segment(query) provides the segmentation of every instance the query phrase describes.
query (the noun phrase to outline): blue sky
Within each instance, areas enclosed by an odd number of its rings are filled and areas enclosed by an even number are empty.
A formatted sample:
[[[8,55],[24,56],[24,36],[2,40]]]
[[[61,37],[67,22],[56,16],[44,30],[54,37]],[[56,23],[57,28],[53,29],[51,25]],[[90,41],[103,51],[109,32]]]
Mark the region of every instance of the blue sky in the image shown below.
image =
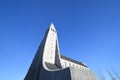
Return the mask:
[[[1,0],[0,3],[0,66],[0,80],[23,80],[31,63],[40,43],[43,37],[46,30],[50,25],[51,22],[53,22],[57,30],[58,34],[60,49],[62,54],[69,57],[79,61],[81,61],[85,63],[89,66],[91,70],[97,73],[98,72],[98,68],[108,77],[105,72],[105,69],[115,70],[120,73],[120,18],[120,1],[118,0],[63,0],[48,0],[50,1],[44,0]]]

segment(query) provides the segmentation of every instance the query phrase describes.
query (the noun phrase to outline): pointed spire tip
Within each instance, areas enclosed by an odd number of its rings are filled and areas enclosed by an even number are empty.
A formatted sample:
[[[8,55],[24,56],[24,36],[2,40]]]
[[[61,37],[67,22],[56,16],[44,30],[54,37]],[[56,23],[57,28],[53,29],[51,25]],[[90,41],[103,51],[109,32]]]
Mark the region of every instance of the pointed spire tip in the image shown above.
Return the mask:
[[[52,22],[50,25],[50,28],[54,29],[55,30],[56,30],[54,24]]]

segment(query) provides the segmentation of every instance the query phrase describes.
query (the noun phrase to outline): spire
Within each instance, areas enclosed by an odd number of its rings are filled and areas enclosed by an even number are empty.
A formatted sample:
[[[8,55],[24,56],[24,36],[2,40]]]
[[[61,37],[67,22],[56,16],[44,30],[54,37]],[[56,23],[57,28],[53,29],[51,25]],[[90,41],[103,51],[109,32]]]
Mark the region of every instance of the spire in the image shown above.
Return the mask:
[[[52,22],[49,28],[50,29],[56,32],[56,31],[55,27],[53,23]]]

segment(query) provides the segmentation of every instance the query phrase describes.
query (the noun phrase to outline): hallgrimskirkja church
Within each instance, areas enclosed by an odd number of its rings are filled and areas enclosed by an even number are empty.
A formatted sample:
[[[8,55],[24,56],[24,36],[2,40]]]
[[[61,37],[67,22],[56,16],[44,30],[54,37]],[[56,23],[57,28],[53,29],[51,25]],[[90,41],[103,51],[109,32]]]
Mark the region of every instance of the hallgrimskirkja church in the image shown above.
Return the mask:
[[[53,24],[52,23],[46,32],[42,41],[41,42],[41,43],[37,51],[30,67],[24,79],[25,80],[97,80],[97,78],[95,74],[89,69],[89,67],[83,63],[70,58],[63,55],[61,55],[59,47],[58,39],[57,34],[57,32]]]

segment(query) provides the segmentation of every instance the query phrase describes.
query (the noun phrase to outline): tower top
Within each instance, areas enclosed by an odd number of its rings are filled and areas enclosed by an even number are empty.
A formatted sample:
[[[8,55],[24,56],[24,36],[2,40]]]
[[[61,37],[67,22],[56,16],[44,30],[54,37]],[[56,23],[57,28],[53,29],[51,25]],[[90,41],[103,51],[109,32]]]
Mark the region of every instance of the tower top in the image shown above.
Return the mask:
[[[50,29],[56,32],[56,31],[55,27],[53,23],[52,22],[49,28]]]

